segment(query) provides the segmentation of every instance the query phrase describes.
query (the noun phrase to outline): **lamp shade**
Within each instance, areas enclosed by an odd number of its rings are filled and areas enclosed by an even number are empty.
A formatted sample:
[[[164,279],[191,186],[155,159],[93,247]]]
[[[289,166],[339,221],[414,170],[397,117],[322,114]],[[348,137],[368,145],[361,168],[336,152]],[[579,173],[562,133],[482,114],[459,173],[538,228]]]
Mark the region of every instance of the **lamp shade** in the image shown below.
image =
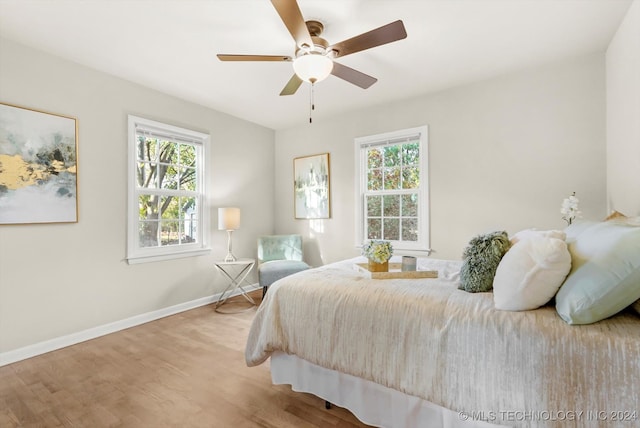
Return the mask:
[[[333,69],[333,61],[326,56],[315,53],[308,53],[298,57],[293,61],[293,67],[296,74],[302,80],[313,83],[321,81],[327,78]]]
[[[240,223],[240,209],[235,207],[226,207],[222,208],[218,208],[218,230],[235,230],[239,229]]]

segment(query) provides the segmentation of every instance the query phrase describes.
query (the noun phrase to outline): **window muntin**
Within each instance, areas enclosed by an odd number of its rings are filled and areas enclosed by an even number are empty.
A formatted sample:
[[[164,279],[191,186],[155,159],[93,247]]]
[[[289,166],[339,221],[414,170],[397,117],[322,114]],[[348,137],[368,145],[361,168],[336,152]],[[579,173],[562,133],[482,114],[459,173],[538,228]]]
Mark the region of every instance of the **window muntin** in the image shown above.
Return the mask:
[[[359,185],[357,189],[359,206],[357,222],[357,246],[369,239],[382,239],[392,241],[395,249],[413,251],[428,251],[428,210],[427,127],[422,127],[356,139],[356,147],[358,162]]]
[[[208,221],[207,211],[203,207],[205,193],[204,184],[205,157],[208,135],[136,117],[129,117],[131,159],[130,181],[129,236],[128,257],[129,263],[157,260],[200,254],[202,250],[208,250],[205,238]]]

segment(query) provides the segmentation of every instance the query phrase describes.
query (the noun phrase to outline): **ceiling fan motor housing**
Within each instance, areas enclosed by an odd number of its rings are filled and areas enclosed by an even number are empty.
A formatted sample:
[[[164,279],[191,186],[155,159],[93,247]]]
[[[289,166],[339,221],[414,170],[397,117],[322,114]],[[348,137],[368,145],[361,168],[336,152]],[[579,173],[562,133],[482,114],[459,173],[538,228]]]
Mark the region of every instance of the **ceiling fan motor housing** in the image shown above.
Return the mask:
[[[318,21],[312,20],[306,21],[306,25],[312,40],[314,46],[308,46],[306,43],[297,48],[295,54],[296,58],[308,54],[319,54],[325,56],[329,55],[334,51],[328,51],[327,49],[329,45],[328,41],[320,36],[324,28],[323,24]]]
[[[320,36],[322,33],[324,29],[324,25],[320,22],[316,20],[310,20],[305,22],[307,28],[311,36]]]

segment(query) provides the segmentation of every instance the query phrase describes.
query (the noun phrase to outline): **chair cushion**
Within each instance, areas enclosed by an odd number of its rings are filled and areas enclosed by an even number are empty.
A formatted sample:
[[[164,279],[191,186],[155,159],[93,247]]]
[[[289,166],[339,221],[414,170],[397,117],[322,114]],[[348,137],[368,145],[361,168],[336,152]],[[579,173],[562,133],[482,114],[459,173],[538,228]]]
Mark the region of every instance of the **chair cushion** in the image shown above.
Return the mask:
[[[275,260],[261,263],[258,268],[259,284],[262,287],[271,285],[274,282],[280,279],[298,272],[309,269],[309,265],[302,261],[292,260]]]

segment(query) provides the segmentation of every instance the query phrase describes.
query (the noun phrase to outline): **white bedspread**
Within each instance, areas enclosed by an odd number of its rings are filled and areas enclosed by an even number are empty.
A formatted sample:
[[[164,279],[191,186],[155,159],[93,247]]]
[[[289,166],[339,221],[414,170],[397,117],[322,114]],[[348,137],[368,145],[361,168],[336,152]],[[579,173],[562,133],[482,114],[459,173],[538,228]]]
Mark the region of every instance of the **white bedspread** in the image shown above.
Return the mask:
[[[245,354],[248,366],[260,365],[276,350],[292,354],[318,365],[363,378],[457,411],[465,412],[471,417],[501,424],[520,426],[637,426],[640,420],[640,316],[625,313],[593,325],[570,326],[562,321],[551,306],[528,312],[507,312],[495,310],[491,293],[470,294],[457,289],[460,262],[419,259],[418,268],[439,270],[439,279],[371,280],[353,265],[365,259],[357,258],[298,273],[273,284],[257,313],[250,331]],[[629,419],[616,424],[616,419]]]

